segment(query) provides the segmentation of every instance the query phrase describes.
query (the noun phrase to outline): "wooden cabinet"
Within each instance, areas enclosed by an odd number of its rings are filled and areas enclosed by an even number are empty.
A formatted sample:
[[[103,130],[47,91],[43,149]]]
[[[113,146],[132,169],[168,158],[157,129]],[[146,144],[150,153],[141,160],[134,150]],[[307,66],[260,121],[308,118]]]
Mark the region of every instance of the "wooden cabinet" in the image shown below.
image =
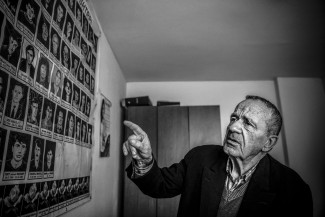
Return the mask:
[[[164,167],[180,161],[190,149],[200,145],[209,144],[221,145],[220,110],[219,106],[163,106],[161,107],[130,107],[126,109],[126,119],[138,124],[148,135],[152,146],[154,156],[160,167]],[[124,178],[123,207],[123,216],[126,217],[170,217],[177,216],[178,205],[180,196],[166,199],[155,199],[143,194],[131,180],[125,174]],[[125,159],[125,169],[131,161],[131,156]],[[125,139],[133,133],[126,129],[125,134]]]

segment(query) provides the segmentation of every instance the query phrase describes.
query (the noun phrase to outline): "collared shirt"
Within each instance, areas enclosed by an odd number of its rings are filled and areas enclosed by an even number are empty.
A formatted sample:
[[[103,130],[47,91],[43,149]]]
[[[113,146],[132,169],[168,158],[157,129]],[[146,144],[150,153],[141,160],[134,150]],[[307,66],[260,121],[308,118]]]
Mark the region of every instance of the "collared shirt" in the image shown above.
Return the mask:
[[[249,180],[256,168],[259,162],[258,162],[250,169],[236,179],[235,179],[231,176],[231,172],[233,168],[230,158],[228,158],[227,163],[226,169],[227,175],[226,184],[227,190],[232,192],[233,190],[238,189],[238,188]]]

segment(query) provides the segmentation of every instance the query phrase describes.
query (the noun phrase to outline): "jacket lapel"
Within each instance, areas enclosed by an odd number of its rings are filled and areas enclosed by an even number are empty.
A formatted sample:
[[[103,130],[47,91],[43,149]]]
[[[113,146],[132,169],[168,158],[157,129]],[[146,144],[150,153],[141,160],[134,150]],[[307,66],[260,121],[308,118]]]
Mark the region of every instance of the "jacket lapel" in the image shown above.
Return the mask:
[[[275,197],[275,193],[270,190],[270,160],[267,154],[259,163],[256,170],[252,176],[249,184],[244,195],[241,205],[238,212],[238,217],[243,216],[263,216],[263,212],[267,211],[267,207],[270,205]]]
[[[200,208],[200,216],[203,217],[216,217],[224,186],[224,185],[226,178],[226,164],[227,158],[223,159],[220,160],[222,161],[215,164],[210,168],[208,167],[204,167],[202,178],[202,182]]]

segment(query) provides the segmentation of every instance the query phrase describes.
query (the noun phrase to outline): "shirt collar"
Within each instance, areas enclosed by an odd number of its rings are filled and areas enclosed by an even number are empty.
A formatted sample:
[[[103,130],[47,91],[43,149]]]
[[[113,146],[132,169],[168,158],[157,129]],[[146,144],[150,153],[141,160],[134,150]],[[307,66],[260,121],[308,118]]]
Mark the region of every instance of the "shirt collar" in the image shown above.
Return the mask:
[[[226,167],[226,171],[228,176],[231,180],[233,182],[235,182],[237,180],[242,180],[240,181],[246,182],[251,176],[255,170],[259,162],[259,161],[254,165],[247,171],[243,174],[240,176],[235,180],[231,175],[231,171],[233,167],[232,162],[228,156],[228,158]]]

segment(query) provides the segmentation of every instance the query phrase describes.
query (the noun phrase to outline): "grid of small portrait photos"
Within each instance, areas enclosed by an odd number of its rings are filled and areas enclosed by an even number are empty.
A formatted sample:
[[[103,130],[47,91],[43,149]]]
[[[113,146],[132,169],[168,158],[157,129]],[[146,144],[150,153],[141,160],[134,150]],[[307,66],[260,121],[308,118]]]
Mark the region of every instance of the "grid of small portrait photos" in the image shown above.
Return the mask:
[[[94,98],[97,49],[98,36],[93,31],[85,5],[86,0],[0,0],[0,184],[0,216],[57,216],[90,200],[91,149],[93,142],[93,125],[91,115]]]

